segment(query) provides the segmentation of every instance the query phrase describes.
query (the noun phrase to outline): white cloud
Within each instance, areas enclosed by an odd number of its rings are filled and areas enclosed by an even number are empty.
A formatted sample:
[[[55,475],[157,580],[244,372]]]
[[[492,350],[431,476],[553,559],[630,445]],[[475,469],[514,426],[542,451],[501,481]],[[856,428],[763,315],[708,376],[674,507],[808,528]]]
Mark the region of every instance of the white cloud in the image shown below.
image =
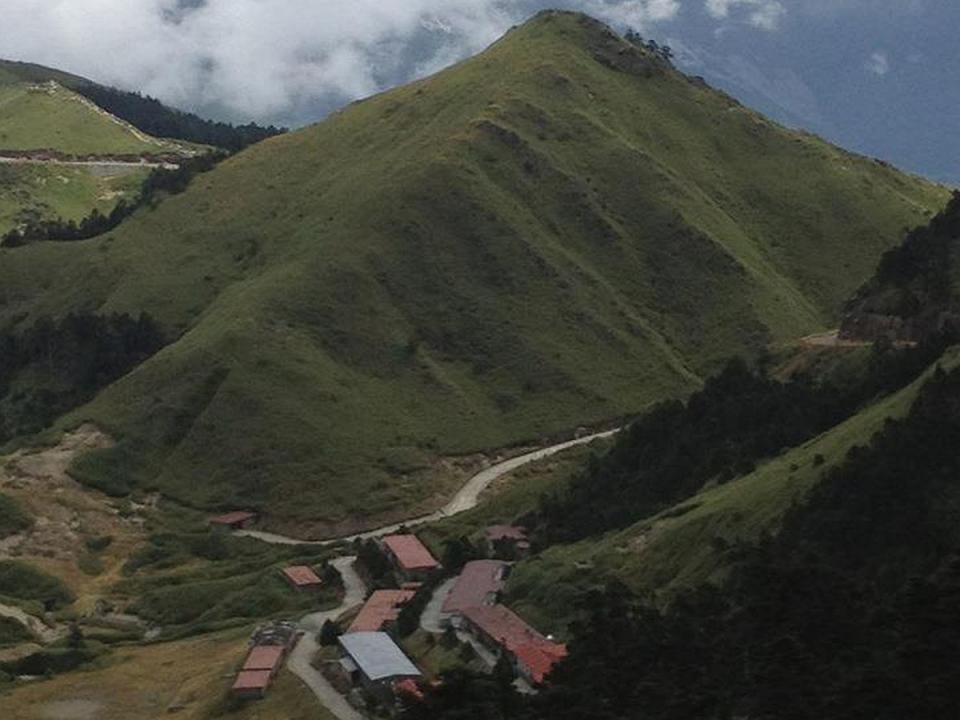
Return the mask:
[[[890,63],[888,55],[884,52],[880,51],[876,51],[871,54],[864,64],[867,71],[879,77],[884,77],[890,72]]]
[[[739,7],[745,14],[746,22],[757,28],[768,31],[773,31],[778,29],[782,20],[786,14],[786,7],[778,0],[705,0],[705,6],[709,14],[717,19],[728,19]]]
[[[122,0],[3,0],[3,24],[0,30],[0,57],[27,60],[70,70],[110,84],[140,90],[182,107],[220,108],[235,116],[269,120],[295,115],[298,109],[367,95],[480,50],[512,26],[542,7],[561,5],[590,12],[610,22],[642,28],[676,16],[681,0],[450,0]]]

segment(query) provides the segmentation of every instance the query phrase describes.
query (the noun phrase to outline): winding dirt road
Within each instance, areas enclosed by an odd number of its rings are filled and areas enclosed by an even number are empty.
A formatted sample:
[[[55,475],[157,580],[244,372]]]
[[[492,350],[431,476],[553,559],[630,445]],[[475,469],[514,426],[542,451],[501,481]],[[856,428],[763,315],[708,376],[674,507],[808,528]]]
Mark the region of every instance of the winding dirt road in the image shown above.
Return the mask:
[[[393,533],[404,527],[411,527],[457,515],[474,508],[478,505],[481,494],[497,479],[526,465],[546,458],[568,449],[587,444],[599,439],[609,438],[620,431],[616,429],[586,436],[554,445],[511,458],[493,465],[472,476],[467,482],[443,508],[435,512],[353,535],[319,541],[306,541],[282,535],[262,531],[250,530],[236,531],[236,535],[258,539],[268,543],[288,545],[327,545],[339,542],[351,542],[358,539],[370,539]]]
[[[322,674],[311,665],[311,660],[320,648],[315,637],[327,620],[334,620],[345,611],[363,602],[366,594],[366,586],[353,567],[355,556],[344,556],[333,560],[332,564],[340,573],[343,578],[345,589],[344,598],[340,606],[334,609],[310,614],[302,618],[298,624],[306,632],[292,652],[288,661],[288,668],[306,684],[321,703],[340,720],[365,720],[364,716],[354,709],[340,693],[335,690]]]

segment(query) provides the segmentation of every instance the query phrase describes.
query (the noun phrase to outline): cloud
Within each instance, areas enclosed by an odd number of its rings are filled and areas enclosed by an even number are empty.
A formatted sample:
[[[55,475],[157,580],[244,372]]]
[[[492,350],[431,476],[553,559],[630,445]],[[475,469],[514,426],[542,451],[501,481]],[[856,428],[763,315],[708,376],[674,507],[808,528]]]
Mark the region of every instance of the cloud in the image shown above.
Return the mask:
[[[137,89],[186,108],[216,110],[233,118],[267,120],[293,118],[376,92],[479,51],[508,29],[541,8],[559,5],[592,13],[612,23],[643,28],[675,17],[681,0],[442,0],[160,0],[4,0],[0,56],[43,63],[125,88]]]
[[[888,55],[884,52],[880,51],[876,51],[869,56],[865,63],[865,68],[868,72],[880,77],[886,76],[890,70],[890,63]]]
[[[716,19],[727,19],[740,7],[745,14],[746,22],[754,27],[767,31],[773,31],[778,29],[782,20],[786,14],[786,7],[778,0],[706,0],[705,5],[707,12]]]

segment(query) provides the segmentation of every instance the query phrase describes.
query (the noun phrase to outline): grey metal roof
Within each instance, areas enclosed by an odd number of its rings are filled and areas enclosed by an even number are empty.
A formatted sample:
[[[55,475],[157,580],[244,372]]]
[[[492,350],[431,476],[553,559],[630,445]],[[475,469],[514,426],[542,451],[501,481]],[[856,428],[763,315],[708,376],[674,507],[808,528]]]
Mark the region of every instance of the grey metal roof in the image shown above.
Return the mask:
[[[372,681],[401,676],[406,677],[422,675],[387,633],[380,632],[356,632],[340,636],[339,641],[346,653],[352,658],[364,675]]]

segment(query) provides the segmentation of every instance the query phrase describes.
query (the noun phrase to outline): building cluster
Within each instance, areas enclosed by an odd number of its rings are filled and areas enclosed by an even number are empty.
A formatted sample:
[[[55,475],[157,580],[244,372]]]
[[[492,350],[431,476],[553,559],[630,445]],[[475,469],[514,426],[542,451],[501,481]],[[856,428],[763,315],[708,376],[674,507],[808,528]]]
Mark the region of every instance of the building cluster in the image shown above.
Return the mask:
[[[442,606],[441,620],[460,631],[467,633],[494,654],[508,658],[518,675],[531,685],[541,684],[557,662],[567,655],[567,647],[544,636],[499,601],[510,567],[509,563],[497,560],[478,560],[466,564],[451,589]],[[485,536],[488,542],[510,543],[512,551],[522,555],[530,549],[524,529],[505,526],[495,526],[487,529]]]
[[[382,702],[401,694],[419,697],[422,674],[389,634],[405,604],[412,600],[421,584],[440,568],[440,564],[416,536],[411,534],[385,536],[380,543],[381,548],[392,564],[402,586],[400,590],[374,590],[339,641],[342,654],[337,670],[352,687],[359,687]]]
[[[278,622],[257,629],[252,637],[249,651],[243,664],[237,674],[230,692],[236,697],[242,699],[262,699],[266,694],[270,686],[280,671],[286,658],[295,646],[301,636],[295,624],[287,622]]]

